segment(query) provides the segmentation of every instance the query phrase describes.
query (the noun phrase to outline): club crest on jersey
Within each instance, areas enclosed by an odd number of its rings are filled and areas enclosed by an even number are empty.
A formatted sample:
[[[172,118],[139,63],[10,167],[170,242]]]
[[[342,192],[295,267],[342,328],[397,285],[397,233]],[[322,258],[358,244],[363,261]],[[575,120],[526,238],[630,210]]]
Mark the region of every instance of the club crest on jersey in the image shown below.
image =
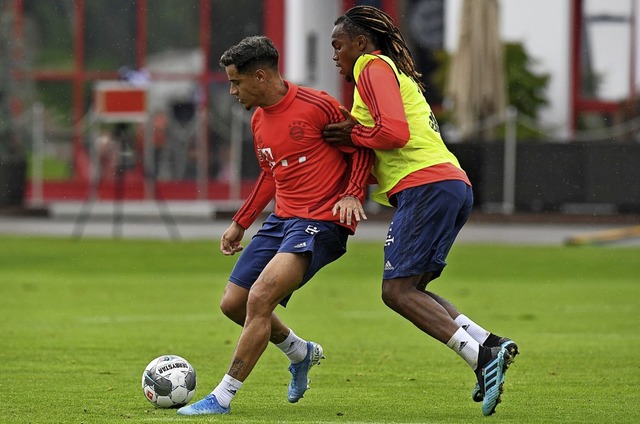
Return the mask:
[[[305,131],[303,126],[298,122],[294,122],[290,124],[289,134],[292,140],[297,141],[299,141],[303,139],[305,135]]]

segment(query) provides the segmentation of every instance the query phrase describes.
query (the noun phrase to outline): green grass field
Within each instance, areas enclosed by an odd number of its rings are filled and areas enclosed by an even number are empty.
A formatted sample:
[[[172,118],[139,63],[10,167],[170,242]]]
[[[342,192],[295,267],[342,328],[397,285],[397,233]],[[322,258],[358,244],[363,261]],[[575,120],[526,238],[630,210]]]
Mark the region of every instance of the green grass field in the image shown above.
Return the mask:
[[[168,352],[186,357],[195,367],[198,377],[197,400],[214,388],[227,369],[240,328],[228,321],[217,308],[220,295],[235,259],[221,256],[215,242],[137,241],[2,237],[0,253],[0,423],[141,423],[152,422],[435,423],[627,423],[640,422],[640,248],[455,245],[449,257],[449,266],[441,279],[429,286],[486,328],[517,340],[522,353],[507,374],[503,402],[493,417],[482,417],[480,406],[469,399],[475,377],[465,363],[446,347],[431,339],[385,307],[380,298],[381,245],[353,243],[345,257],[321,271],[309,285],[295,295],[287,309],[278,309],[281,317],[303,337],[322,343],[327,359],[312,371],[312,388],[297,405],[286,402],[288,375],[286,357],[271,345],[235,399],[230,416],[189,418],[176,416],[175,410],[154,409],[144,398],[139,384],[143,369],[152,358]]]

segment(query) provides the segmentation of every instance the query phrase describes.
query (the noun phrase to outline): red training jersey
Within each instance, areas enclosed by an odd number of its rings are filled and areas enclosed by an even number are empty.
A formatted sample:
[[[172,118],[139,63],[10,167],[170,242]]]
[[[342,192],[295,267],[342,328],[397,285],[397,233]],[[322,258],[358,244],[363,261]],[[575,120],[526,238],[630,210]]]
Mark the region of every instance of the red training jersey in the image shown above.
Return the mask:
[[[277,104],[264,108],[257,108],[251,120],[255,151],[262,171],[252,192],[233,219],[244,228],[248,228],[271,200],[275,197],[275,215],[281,218],[295,217],[331,221],[348,228],[354,234],[356,226],[355,219],[351,225],[339,223],[339,215],[333,216],[332,208],[343,196],[355,196],[363,203],[367,181],[374,159],[373,152],[368,149],[330,146],[322,137],[322,130],[327,124],[341,122],[344,118],[339,109],[339,103],[327,93],[284,81],[289,91]]]

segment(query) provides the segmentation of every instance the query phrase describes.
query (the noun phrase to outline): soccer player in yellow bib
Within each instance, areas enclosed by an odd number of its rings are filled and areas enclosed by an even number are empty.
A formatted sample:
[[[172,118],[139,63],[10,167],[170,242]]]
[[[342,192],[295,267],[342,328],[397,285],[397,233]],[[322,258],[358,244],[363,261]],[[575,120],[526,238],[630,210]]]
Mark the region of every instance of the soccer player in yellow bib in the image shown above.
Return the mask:
[[[476,373],[477,382],[471,395],[474,400],[482,403],[483,415],[492,415],[499,402],[506,371],[519,351],[513,340],[489,332],[466,316],[447,300],[427,289],[429,283],[440,276],[446,265],[446,257],[457,235],[472,211],[473,197],[471,183],[456,158],[443,143],[435,117],[423,94],[424,87],[404,38],[389,15],[374,7],[357,5],[337,19],[332,34],[333,59],[346,81],[355,83],[353,106],[350,113],[343,109],[346,120],[326,126],[323,133],[327,142],[337,145],[373,148],[376,157],[373,173],[378,186],[372,194],[373,201],[396,208],[385,242],[382,296],[385,304],[430,336],[445,344],[463,358]]]

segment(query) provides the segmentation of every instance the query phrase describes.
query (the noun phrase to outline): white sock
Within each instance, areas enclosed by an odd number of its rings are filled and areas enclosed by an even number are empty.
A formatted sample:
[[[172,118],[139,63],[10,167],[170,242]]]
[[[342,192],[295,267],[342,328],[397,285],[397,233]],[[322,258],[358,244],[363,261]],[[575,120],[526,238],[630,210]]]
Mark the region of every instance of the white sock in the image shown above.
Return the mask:
[[[481,345],[485,342],[490,334],[490,332],[481,327],[466,316],[461,313],[456,319],[455,317],[455,322],[459,325],[477,341]]]
[[[459,328],[447,343],[447,346],[460,355],[469,365],[474,371],[477,367],[480,344],[472,338],[470,334],[466,332],[463,328]]]
[[[287,338],[281,343],[275,345],[290,359],[291,363],[297,363],[302,361],[305,359],[307,352],[307,341],[298,337],[291,329]]]
[[[232,377],[227,374],[226,373],[222,380],[216,388],[211,392],[216,398],[219,404],[223,407],[228,408],[230,404],[237,392],[242,386],[242,382]]]

